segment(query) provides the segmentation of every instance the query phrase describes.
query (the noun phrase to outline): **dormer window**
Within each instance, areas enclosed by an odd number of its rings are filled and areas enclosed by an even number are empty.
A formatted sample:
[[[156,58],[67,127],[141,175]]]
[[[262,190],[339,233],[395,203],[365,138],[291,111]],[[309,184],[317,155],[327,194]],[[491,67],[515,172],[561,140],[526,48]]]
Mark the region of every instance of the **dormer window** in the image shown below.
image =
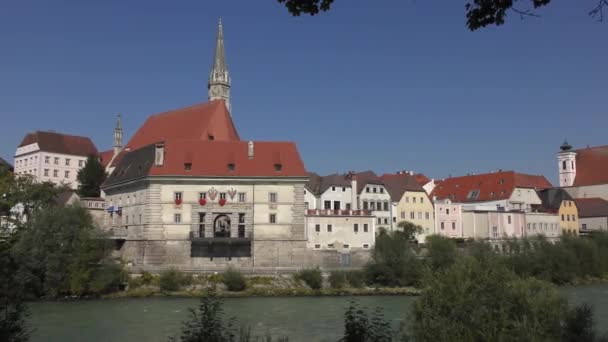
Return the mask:
[[[498,183],[499,184],[504,184],[505,180],[504,182],[504,179],[500,179]]]
[[[192,163],[184,163],[184,170],[187,171],[191,171],[192,169]]]
[[[278,163],[276,164],[274,164],[275,171],[278,172],[282,171],[282,164]]]
[[[479,190],[472,190],[468,193],[467,198],[468,199],[477,199],[479,195]]]
[[[228,165],[227,163],[227,168],[229,172],[233,172],[235,168],[235,164],[233,163],[229,163]]]
[[[210,134],[208,136],[208,140],[213,141],[214,140],[214,136]]]

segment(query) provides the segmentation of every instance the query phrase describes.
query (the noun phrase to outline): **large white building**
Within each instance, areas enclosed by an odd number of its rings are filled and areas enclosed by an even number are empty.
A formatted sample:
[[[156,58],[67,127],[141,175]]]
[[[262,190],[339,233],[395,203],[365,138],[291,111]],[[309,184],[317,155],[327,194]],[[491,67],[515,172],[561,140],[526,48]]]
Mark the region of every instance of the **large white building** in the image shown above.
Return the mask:
[[[85,164],[88,155],[97,155],[97,149],[91,140],[86,137],[70,135],[55,132],[43,131],[37,131],[26,135],[15,152],[14,167],[15,174],[28,174],[34,176],[37,181],[44,182],[51,182],[58,185],[65,185],[73,189],[78,189],[77,176],[78,172]]]

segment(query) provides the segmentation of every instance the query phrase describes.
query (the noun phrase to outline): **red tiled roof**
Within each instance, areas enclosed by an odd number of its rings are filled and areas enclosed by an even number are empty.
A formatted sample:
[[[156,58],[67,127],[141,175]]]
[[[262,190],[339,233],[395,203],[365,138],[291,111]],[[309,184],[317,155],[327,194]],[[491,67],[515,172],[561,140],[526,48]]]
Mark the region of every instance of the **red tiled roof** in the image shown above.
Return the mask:
[[[574,199],[579,213],[579,217],[583,218],[588,217],[608,217],[608,201],[601,198],[581,198],[579,199]]]
[[[414,174],[414,180],[419,184],[423,186],[429,182],[430,182],[430,179],[425,175],[420,173],[418,174]]]
[[[440,199],[444,199],[448,198],[455,202],[471,202],[501,200],[510,198],[513,190],[518,187],[523,188],[533,188],[537,190],[552,188],[551,183],[543,176],[530,175],[518,173],[511,171],[500,172],[449,178],[438,182],[431,195]],[[477,198],[469,198],[469,193],[474,190],[479,190]]]
[[[240,139],[230,115],[223,100],[216,100],[151,116],[146,121],[143,126],[139,129],[126,146],[132,150],[134,150],[153,143],[170,140],[210,140],[210,136],[216,141],[239,141]]]
[[[576,175],[573,186],[584,186],[600,184],[608,184],[608,146],[603,146],[593,147],[575,150],[576,154]]]
[[[62,134],[62,133],[43,131],[37,131],[32,133],[27,134],[19,145],[21,147],[32,144],[37,143],[41,151],[48,152],[82,156],[86,156],[91,154],[95,155],[97,154],[97,150],[90,138],[86,137]]]
[[[98,153],[99,158],[101,163],[104,168],[107,167],[111,160],[114,155],[114,150],[106,150],[108,151],[103,151]]]
[[[248,142],[234,141],[169,140],[164,142],[165,156],[163,166],[152,166],[148,175],[158,176],[163,175],[196,176],[253,177],[304,177],[308,176],[295,144],[291,142],[254,142],[254,155],[253,159],[248,159]],[[191,163],[191,171],[185,170],[185,163]],[[281,164],[281,171],[276,171],[275,164]],[[234,164],[234,170],[230,172],[228,164]]]
[[[406,191],[412,191],[425,192],[421,185],[417,181],[415,175],[412,175],[405,173],[401,174],[385,174],[380,177],[385,187],[389,193],[393,202],[399,202]]]

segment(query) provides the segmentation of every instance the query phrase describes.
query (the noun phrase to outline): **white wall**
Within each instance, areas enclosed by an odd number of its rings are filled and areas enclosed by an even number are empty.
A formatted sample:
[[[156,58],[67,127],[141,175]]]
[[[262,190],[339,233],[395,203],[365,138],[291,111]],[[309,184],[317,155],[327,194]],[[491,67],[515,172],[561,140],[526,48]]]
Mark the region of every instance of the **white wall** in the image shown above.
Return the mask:
[[[388,203],[388,210],[372,210],[372,215],[376,217],[376,226],[380,226],[389,228],[393,226],[392,211],[391,199],[390,195],[383,185],[375,184],[366,184],[359,196],[359,200],[360,204],[359,209],[365,209],[363,203],[368,201],[368,206],[367,210],[371,210],[371,207],[369,203],[373,201],[377,205],[378,201],[382,203],[382,209],[384,209],[384,203]],[[369,192],[365,191],[369,187]],[[375,188],[376,192],[373,192]]]
[[[331,205],[330,209],[334,210],[334,206],[336,201],[340,202],[340,210],[344,210],[348,209],[347,206],[351,207],[351,187],[349,186],[344,187],[340,186],[330,186],[320,197],[320,205],[319,209],[325,209],[325,201],[329,201]]]
[[[557,214],[539,213],[535,213],[531,212],[525,214],[526,222],[525,236],[533,237],[534,236],[541,235],[546,237],[550,239],[557,239],[561,234],[561,230],[559,224],[559,217]]]
[[[86,164],[86,156],[79,156],[39,151],[37,143],[18,148],[14,161],[16,174],[29,174],[34,176],[38,181],[43,182],[48,181],[58,185],[64,184],[73,189],[78,189],[77,177],[78,171]],[[69,165],[65,164],[69,158]],[[48,170],[46,174],[44,170]],[[68,172],[67,178],[66,171]]]
[[[373,247],[375,236],[375,221],[373,217],[367,216],[326,216],[306,215],[306,223],[308,240],[307,244],[308,248],[336,250],[358,248],[369,249]],[[332,231],[328,232],[327,225],[332,225]],[[358,230],[356,233],[353,226],[358,224]],[[364,232],[364,225],[368,225],[368,231]],[[316,232],[316,225],[319,225],[320,231]],[[344,245],[349,245],[346,249]]]
[[[600,217],[584,218],[580,218],[579,216],[579,222],[581,231],[582,230],[604,231],[608,231],[608,217]]]

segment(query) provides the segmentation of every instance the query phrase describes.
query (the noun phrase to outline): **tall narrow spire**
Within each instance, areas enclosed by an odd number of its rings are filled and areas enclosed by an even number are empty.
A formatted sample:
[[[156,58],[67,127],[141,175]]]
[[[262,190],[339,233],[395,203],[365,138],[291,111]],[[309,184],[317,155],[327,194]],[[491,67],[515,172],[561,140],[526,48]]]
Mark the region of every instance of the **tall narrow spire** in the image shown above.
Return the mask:
[[[230,110],[230,79],[225,56],[223,25],[220,17],[218,24],[215,52],[213,66],[210,75],[208,85],[208,92],[209,100],[216,100],[221,99],[225,100],[227,108]]]
[[[120,152],[121,152],[123,146],[122,142],[123,132],[121,120],[121,115],[119,114],[117,115],[117,119],[116,126],[114,132],[114,155],[116,155]]]

